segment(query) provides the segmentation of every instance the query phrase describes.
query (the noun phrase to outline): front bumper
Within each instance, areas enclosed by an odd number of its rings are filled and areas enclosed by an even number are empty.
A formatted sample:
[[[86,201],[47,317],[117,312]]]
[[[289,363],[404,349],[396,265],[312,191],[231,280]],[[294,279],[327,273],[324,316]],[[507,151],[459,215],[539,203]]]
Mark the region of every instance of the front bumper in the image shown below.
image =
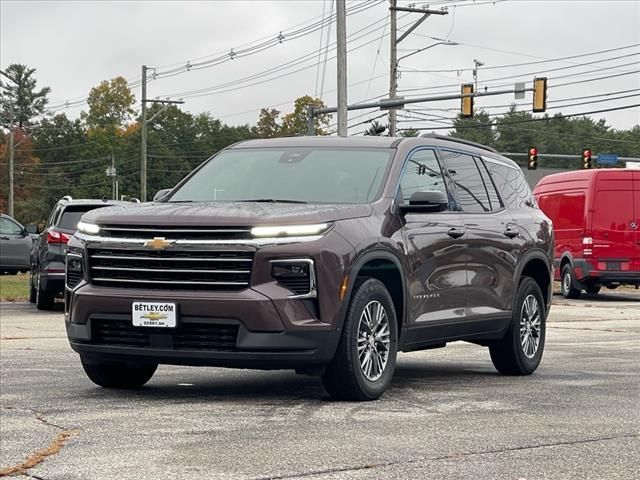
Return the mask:
[[[200,365],[263,369],[292,368],[326,364],[334,357],[341,331],[314,318],[311,300],[293,299],[275,301],[252,289],[235,292],[203,292],[173,291],[143,291],[98,287],[83,283],[68,296],[65,311],[66,330],[71,347],[88,361],[126,361],[199,366]],[[148,329],[131,326],[131,306],[133,301],[175,302],[178,310],[178,325],[176,329]],[[233,345],[220,348],[207,342],[207,336],[222,326],[235,327]],[[190,343],[186,348],[178,338],[186,328],[197,330],[196,336],[189,334]],[[97,325],[112,329],[110,338],[97,337]],[[144,338],[144,346],[126,342],[130,338]],[[197,334],[205,338],[198,343]]]

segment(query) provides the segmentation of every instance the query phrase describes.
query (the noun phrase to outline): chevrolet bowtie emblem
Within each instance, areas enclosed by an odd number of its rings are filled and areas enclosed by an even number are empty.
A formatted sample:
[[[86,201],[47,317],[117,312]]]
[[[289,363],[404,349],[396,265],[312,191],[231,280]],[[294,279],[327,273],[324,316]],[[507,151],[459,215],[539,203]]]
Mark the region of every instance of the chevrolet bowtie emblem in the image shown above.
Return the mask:
[[[170,246],[175,242],[167,240],[163,237],[154,237],[153,240],[149,240],[144,243],[144,247],[153,249],[158,250],[162,250]]]
[[[167,318],[167,314],[156,312],[150,312],[143,315],[142,314],[142,318],[153,321],[163,320]]]

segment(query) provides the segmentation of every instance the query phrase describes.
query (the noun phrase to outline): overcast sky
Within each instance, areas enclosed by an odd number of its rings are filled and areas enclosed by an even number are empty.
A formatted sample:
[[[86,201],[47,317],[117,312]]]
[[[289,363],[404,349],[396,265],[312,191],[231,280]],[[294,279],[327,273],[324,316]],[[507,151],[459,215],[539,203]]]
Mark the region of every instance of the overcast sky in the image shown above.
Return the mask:
[[[230,1],[45,2],[1,0],[0,5],[0,66],[4,69],[10,63],[22,63],[36,68],[39,85],[52,87],[50,107],[84,98],[99,81],[122,75],[133,83],[137,101],[140,97],[139,77],[142,63],[155,68],[157,73],[211,58],[284,35],[283,43],[264,51],[213,66],[149,82],[148,97],[185,97],[184,109],[194,112],[206,111],[230,124],[255,123],[260,107],[272,106],[284,112],[291,111],[294,98],[307,94],[321,96],[327,105],[336,105],[334,48],[330,45],[323,86],[322,77],[324,55],[317,52],[324,45],[328,28],[294,39],[287,38],[287,33],[323,19],[323,10],[328,17],[332,0]],[[530,82],[537,75],[549,77],[549,106],[603,100],[596,103],[551,109],[549,113],[578,113],[640,103],[640,1],[537,1],[435,0],[429,3],[432,9],[448,5],[448,15],[430,17],[399,45],[399,57],[436,42],[428,37],[445,38],[458,45],[439,45],[400,61],[399,91],[404,96],[423,96],[458,92],[462,82],[472,81],[471,67],[475,58],[484,63],[478,73],[479,89],[509,88],[516,81]],[[389,52],[388,1],[371,0],[366,8],[347,16],[348,49],[349,104],[387,95]],[[460,101],[423,104],[406,107],[430,115],[439,115],[438,120],[419,122],[405,117],[416,113],[400,114],[401,127],[415,126],[427,129],[448,124],[446,119],[456,115]],[[640,122],[640,108],[596,114],[615,128],[628,128]],[[513,95],[477,98],[476,107],[489,107],[490,113],[502,113],[513,100]],[[350,112],[350,134],[361,132],[366,126],[355,123],[380,115],[380,111]],[[611,52],[557,61],[503,68],[508,65],[584,54],[623,47]],[[420,15],[399,13],[399,29],[411,24]],[[306,61],[285,69],[273,68],[313,52]],[[562,101],[563,99],[631,90],[615,96]],[[228,83],[232,86],[204,92],[200,97],[184,93]],[[242,83],[242,78],[274,69],[271,75]],[[86,106],[61,109],[74,118]],[[531,96],[519,101],[522,110],[531,110]],[[346,8],[358,10],[363,0],[349,1]],[[399,5],[417,4],[422,7],[423,2],[398,1]],[[330,44],[335,38],[335,22],[331,28]],[[620,75],[610,79],[592,80],[611,75]]]

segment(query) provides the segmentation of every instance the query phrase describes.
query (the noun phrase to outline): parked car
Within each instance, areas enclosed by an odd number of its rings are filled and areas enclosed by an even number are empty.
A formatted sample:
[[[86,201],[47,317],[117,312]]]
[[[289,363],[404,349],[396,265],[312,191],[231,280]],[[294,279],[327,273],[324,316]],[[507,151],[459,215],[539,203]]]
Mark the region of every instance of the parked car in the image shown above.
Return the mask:
[[[34,244],[31,254],[30,301],[36,304],[38,309],[47,310],[52,308],[55,297],[62,294],[64,290],[65,258],[69,238],[76,232],[78,222],[82,214],[95,209],[125,203],[111,200],[83,199],[74,200],[66,195],[54,207],[45,225],[44,230]]]
[[[550,221],[539,209],[518,165],[487,147],[447,137],[413,138],[365,137],[302,137],[245,141],[220,151],[159,200],[125,209],[107,208],[85,213],[67,252],[65,321],[69,339],[91,381],[106,388],[140,387],[152,377],[158,364],[204,365],[266,369],[285,368],[320,376],[333,399],[364,400],[379,398],[392,379],[397,352],[442,347],[451,341],[464,340],[487,347],[497,371],[507,375],[529,375],[538,368],[544,348],[546,319],[551,300],[553,234]]]
[[[30,265],[30,253],[33,242],[33,238],[31,234],[36,232],[36,225],[30,225],[24,226],[13,218],[5,214],[0,214],[0,273],[4,273],[15,274],[19,272],[25,272],[29,271]]]
[[[597,294],[602,286],[614,288],[624,284],[640,286],[640,171],[628,169],[600,169],[567,172],[546,176],[535,186],[534,193],[540,207],[553,222],[556,238],[555,256],[556,280],[561,280],[562,294],[567,298],[578,298],[583,290],[590,294]]]

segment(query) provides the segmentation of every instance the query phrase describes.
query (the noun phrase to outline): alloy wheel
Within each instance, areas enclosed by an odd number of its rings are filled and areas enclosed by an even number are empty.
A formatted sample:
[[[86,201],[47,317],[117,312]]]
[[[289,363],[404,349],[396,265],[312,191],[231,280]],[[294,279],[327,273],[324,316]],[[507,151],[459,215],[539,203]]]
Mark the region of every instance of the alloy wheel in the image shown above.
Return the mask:
[[[520,325],[520,339],[523,352],[526,357],[530,359],[536,355],[540,344],[541,328],[541,310],[537,299],[534,295],[530,294],[525,299],[522,306]]]
[[[377,301],[371,301],[365,307],[360,317],[358,327],[357,347],[360,367],[363,374],[367,380],[372,381],[378,380],[384,372],[389,358],[390,341],[390,335],[389,318],[385,309],[381,303]]]

